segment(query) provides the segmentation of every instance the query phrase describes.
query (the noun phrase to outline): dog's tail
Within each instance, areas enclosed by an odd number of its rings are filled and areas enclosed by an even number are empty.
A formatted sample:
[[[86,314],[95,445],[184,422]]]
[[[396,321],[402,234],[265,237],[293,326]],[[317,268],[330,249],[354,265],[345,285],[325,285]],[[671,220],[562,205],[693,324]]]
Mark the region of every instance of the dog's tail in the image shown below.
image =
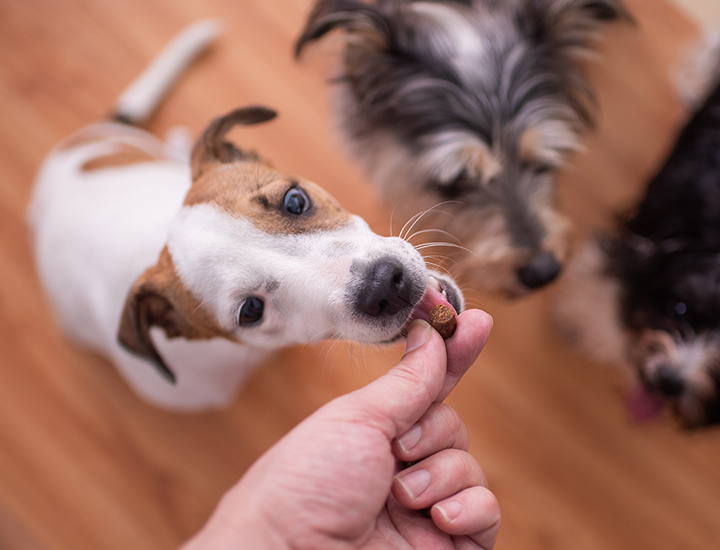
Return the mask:
[[[144,124],[150,117],[177,80],[199,54],[205,51],[208,46],[213,43],[222,30],[220,20],[211,19],[199,21],[189,26],[173,39],[164,49],[121,95],[117,101],[111,118],[116,121],[139,126]]]

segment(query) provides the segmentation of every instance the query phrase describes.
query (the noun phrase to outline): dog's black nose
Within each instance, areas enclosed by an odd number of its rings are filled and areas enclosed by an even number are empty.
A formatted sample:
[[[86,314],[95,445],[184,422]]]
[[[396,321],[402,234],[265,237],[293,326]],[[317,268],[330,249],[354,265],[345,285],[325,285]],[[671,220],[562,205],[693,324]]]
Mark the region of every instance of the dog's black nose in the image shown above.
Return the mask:
[[[677,397],[682,394],[685,389],[685,382],[681,375],[677,370],[667,366],[662,365],[656,369],[654,381],[656,387],[665,397]]]
[[[394,315],[403,309],[413,306],[415,290],[411,280],[406,274],[402,265],[396,259],[384,257],[371,264],[367,269],[362,287],[358,295],[357,306],[361,311],[373,317]]]
[[[533,290],[541,287],[553,281],[560,273],[562,266],[555,256],[550,253],[543,251],[534,256],[529,263],[517,270],[517,275],[521,283],[528,289]]]

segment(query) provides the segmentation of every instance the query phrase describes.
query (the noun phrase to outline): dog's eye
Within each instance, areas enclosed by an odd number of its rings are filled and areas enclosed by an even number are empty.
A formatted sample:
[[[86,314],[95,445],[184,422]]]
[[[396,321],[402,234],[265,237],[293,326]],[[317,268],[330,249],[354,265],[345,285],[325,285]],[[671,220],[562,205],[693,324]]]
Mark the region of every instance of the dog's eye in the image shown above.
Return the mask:
[[[532,169],[534,173],[540,175],[549,174],[556,170],[555,166],[551,164],[540,162],[533,164]]]
[[[305,191],[298,187],[292,187],[286,192],[284,199],[284,207],[287,212],[294,215],[300,215],[308,211],[311,205],[311,201]]]
[[[674,309],[674,313],[676,317],[680,319],[684,317],[687,312],[687,308],[686,304],[682,302],[679,302],[675,304]]]
[[[238,316],[238,322],[239,326],[245,326],[258,323],[262,319],[264,308],[264,303],[262,299],[257,297],[249,297],[241,304]]]
[[[555,166],[543,164],[537,167],[535,171],[539,174],[547,174],[553,171]]]
[[[462,170],[454,180],[445,182],[435,182],[432,187],[436,191],[440,193],[443,197],[451,200],[461,198],[476,190],[478,186],[476,181],[468,175],[467,170]]]

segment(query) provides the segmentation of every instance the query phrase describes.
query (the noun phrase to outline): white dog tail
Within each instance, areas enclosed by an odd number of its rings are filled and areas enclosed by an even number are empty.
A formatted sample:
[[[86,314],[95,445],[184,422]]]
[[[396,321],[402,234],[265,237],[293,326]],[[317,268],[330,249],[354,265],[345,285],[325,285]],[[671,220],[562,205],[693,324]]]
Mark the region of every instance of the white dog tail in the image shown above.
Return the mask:
[[[146,122],[176,81],[194,60],[200,54],[215,40],[222,30],[221,22],[216,19],[202,20],[191,25],[174,38],[131,85],[118,97],[112,119],[135,125],[141,125]]]

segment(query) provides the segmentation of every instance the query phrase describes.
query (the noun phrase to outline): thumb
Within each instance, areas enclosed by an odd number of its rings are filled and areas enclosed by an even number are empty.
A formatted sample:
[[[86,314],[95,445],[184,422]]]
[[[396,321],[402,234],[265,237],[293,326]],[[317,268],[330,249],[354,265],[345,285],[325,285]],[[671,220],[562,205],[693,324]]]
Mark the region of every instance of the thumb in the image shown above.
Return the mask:
[[[381,377],[346,397],[352,397],[353,407],[366,421],[374,423],[385,432],[389,440],[406,432],[425,412],[432,403],[436,400],[445,380],[447,360],[446,346],[441,336],[424,321],[415,321],[409,328],[405,353],[399,363]]]

